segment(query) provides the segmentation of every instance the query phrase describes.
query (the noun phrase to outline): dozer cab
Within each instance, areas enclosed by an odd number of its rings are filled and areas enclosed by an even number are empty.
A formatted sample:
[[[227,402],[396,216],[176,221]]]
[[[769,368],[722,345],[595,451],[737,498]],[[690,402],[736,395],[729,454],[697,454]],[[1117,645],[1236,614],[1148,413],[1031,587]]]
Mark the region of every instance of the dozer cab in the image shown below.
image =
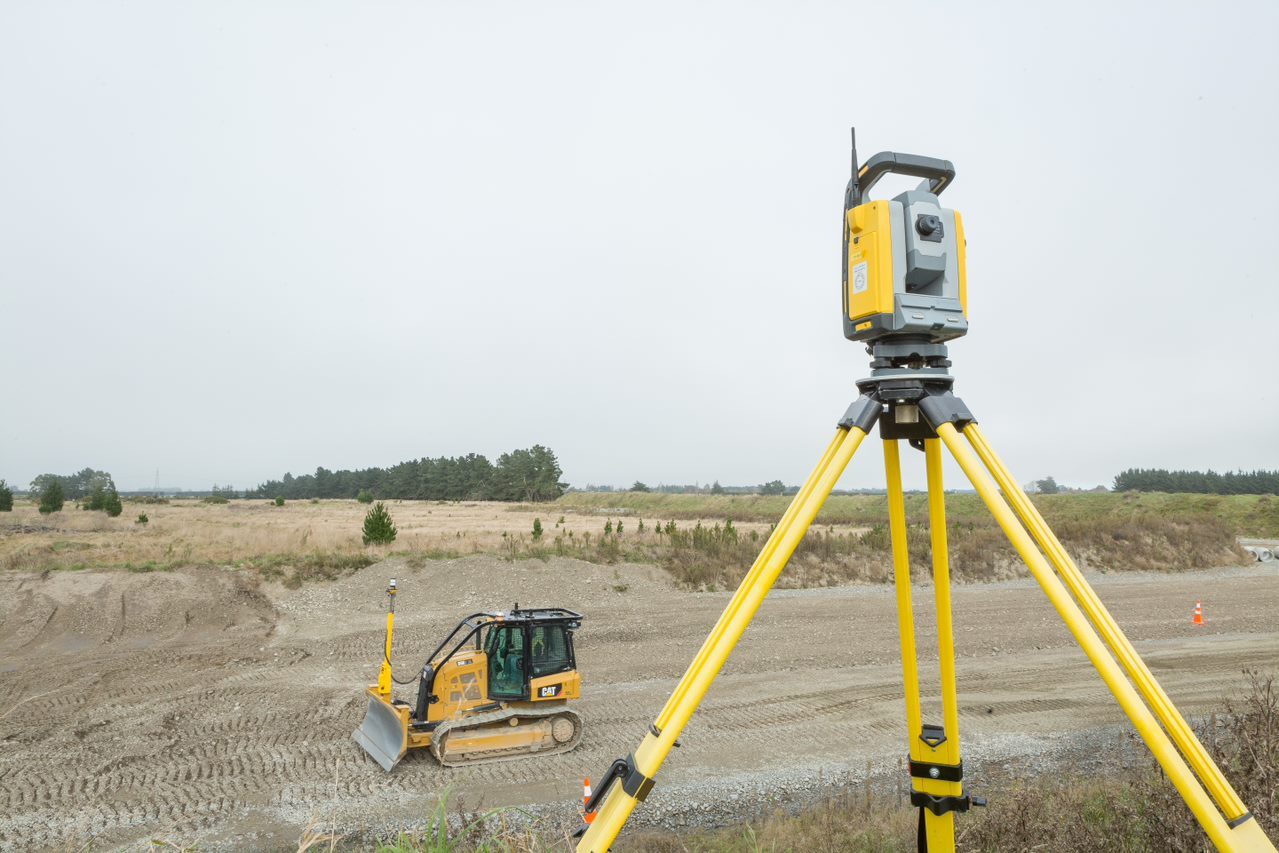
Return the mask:
[[[582,717],[568,707],[568,700],[580,698],[580,678],[575,662],[572,633],[580,627],[582,616],[570,610],[557,608],[520,609],[517,603],[510,612],[478,612],[463,619],[428,657],[419,677],[415,706],[392,697],[392,683],[411,684],[394,678],[390,663],[396,583],[392,578],[387,590],[389,602],[384,653],[377,684],[368,686],[369,703],[366,716],[352,736],[384,769],[390,772],[410,749],[427,748],[446,767],[568,752],[577,746],[582,736]]]

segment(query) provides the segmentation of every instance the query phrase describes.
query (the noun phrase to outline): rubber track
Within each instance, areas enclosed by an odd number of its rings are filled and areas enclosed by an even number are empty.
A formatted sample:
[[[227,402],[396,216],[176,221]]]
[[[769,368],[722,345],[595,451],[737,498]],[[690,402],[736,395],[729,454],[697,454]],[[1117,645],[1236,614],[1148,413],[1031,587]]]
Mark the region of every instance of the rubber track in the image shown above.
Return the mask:
[[[432,754],[444,765],[450,767],[461,767],[527,758],[564,754],[576,748],[581,741],[583,733],[583,724],[580,715],[564,705],[545,708],[535,708],[503,709],[441,724],[433,733],[431,744]],[[532,751],[517,750],[505,751],[496,755],[486,753],[477,758],[459,761],[444,759],[441,746],[449,732],[475,728],[515,718],[544,719],[563,715],[575,724],[573,737],[566,743],[556,747]]]

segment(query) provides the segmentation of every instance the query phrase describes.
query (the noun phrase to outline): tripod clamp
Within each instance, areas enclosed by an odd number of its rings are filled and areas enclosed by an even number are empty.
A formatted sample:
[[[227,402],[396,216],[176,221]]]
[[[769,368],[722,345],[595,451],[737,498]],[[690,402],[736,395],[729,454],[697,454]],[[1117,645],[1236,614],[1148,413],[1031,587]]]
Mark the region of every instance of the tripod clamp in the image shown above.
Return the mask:
[[[911,805],[917,807],[928,810],[938,817],[951,812],[962,813],[968,811],[970,807],[984,807],[988,804],[984,798],[966,795],[958,797],[948,796],[934,796],[918,792],[911,792]]]
[[[841,428],[859,427],[868,433],[877,420],[884,440],[906,439],[917,449],[922,449],[922,441],[937,438],[936,427],[944,423],[951,423],[961,430],[976,419],[962,401],[952,393],[954,378],[949,372],[950,363],[946,346],[919,339],[907,339],[875,342],[867,348],[872,356],[870,376],[855,382],[861,394],[838,423]]]

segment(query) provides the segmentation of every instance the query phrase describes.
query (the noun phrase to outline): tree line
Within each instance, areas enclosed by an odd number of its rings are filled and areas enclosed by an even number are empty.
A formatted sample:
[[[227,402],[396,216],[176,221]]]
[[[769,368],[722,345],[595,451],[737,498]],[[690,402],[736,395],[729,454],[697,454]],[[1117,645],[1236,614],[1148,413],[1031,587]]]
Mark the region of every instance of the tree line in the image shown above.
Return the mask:
[[[33,479],[29,486],[29,494],[37,496],[39,500],[38,510],[42,514],[60,512],[68,499],[82,502],[77,505],[82,509],[105,512],[114,518],[122,513],[122,503],[112,477],[108,472],[86,468],[71,475],[42,474]],[[0,479],[0,511],[11,511],[13,506],[13,493],[4,481]]]
[[[288,499],[333,498],[355,498],[363,491],[379,499],[533,501],[553,501],[563,494],[568,484],[560,482],[562,471],[554,453],[543,445],[503,453],[494,464],[483,455],[473,454],[456,457],[425,458],[403,462],[390,467],[331,471],[320,466],[315,473],[295,476],[288,472],[280,480],[270,480],[244,493],[244,497],[282,497]]]
[[[1158,492],[1233,495],[1256,494],[1279,494],[1279,471],[1237,471],[1220,474],[1210,470],[1205,472],[1180,470],[1172,471],[1164,469],[1133,469],[1123,471],[1115,477],[1113,489],[1117,492],[1135,490]]]
[[[66,499],[77,500],[101,492],[116,490],[111,474],[86,467],[80,471],[71,475],[42,474],[33,479],[29,487],[29,493],[37,495],[45,493],[56,482]]]

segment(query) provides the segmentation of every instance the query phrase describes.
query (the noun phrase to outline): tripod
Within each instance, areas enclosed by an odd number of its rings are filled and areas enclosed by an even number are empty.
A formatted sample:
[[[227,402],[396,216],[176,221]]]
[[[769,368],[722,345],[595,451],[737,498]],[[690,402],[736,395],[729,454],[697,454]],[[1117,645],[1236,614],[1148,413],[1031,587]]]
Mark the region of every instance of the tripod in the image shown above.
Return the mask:
[[[883,439],[889,516],[902,659],[912,805],[919,808],[919,850],[934,853],[955,851],[954,815],[986,803],[963,792],[942,469],[942,445],[958,464],[1218,851],[1276,851],[1273,846],[1020,486],[995,453],[964,403],[953,395],[946,346],[923,339],[891,338],[872,344],[872,376],[857,383],[861,393],[838,423],[838,430],[815,469],[798,492],[690,666],[634,753],[613,762],[586,808],[598,813],[577,844],[577,853],[605,853],[635,808],[651,792],[656,774],[860,445],[877,423]],[[925,453],[942,706],[942,725],[922,723],[899,442],[904,440]]]

